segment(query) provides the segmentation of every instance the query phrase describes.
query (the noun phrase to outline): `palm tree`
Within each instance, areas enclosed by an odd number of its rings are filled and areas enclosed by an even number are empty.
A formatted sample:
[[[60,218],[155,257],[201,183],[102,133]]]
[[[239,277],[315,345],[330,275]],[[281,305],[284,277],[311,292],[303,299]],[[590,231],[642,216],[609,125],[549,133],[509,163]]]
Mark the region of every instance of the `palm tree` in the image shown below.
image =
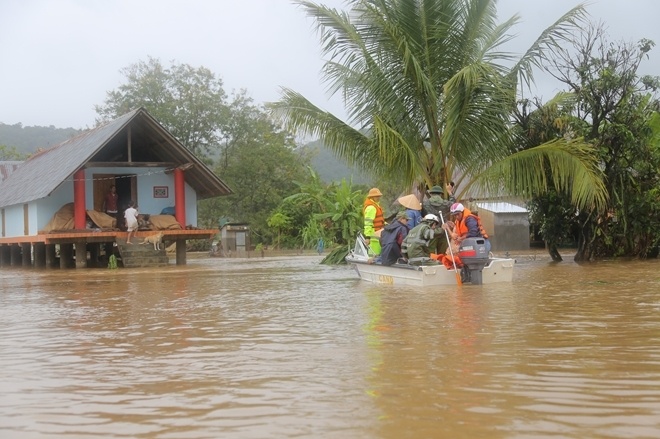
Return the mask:
[[[327,59],[323,72],[331,93],[341,92],[348,112],[348,122],[322,110],[291,89],[282,89],[282,99],[270,108],[290,129],[319,138],[340,157],[382,177],[395,177],[423,189],[437,184],[443,186],[457,174],[464,175],[463,191],[473,185],[490,192],[515,194],[529,197],[543,192],[551,185],[570,194],[575,205],[585,209],[601,208],[606,198],[600,172],[589,145],[577,140],[561,140],[516,152],[511,121],[519,85],[528,86],[533,80],[533,68],[541,66],[544,52],[566,38],[587,14],[582,6],[575,7],[542,33],[526,53],[517,58],[500,48],[513,37],[508,33],[518,20],[517,16],[497,25],[495,0],[347,0],[348,12],[305,1],[297,1],[316,22]],[[551,179],[543,171],[545,167],[552,171]]]

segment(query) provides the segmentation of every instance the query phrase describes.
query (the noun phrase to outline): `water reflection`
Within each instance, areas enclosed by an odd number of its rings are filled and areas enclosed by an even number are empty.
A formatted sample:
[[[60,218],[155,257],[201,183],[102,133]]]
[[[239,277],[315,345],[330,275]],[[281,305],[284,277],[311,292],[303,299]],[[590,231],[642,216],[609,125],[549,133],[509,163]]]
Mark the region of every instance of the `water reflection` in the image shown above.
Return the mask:
[[[192,259],[187,266],[154,270],[0,271],[0,376],[0,432],[11,438],[130,437],[260,438],[269,437],[400,437],[507,438],[660,437],[660,278],[658,261],[590,264],[586,265],[520,260],[511,285],[415,288],[372,285],[358,280],[351,268],[318,266],[319,257],[302,257],[240,260]]]

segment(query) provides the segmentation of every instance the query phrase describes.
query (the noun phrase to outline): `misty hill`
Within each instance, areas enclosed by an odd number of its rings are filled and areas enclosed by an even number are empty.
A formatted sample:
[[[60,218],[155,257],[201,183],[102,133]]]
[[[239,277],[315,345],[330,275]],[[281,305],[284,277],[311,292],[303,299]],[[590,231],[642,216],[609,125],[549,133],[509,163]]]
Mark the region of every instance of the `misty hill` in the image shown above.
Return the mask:
[[[57,128],[53,126],[46,127],[42,126],[22,126],[22,124],[9,125],[0,122],[0,145],[16,148],[17,152],[24,154],[30,154],[41,148],[48,148],[58,144],[81,133],[83,131],[70,128]],[[319,140],[309,143],[302,147],[305,152],[310,158],[311,164],[322,180],[327,183],[340,181],[344,179],[357,185],[370,185],[373,179],[367,174],[358,169],[347,166],[344,162],[336,158],[334,154]]]
[[[362,171],[349,166],[335,156],[333,152],[324,146],[322,141],[318,140],[309,143],[304,146],[305,152],[309,155],[312,166],[322,180],[327,183],[332,182],[338,182],[343,179],[356,185],[370,185],[373,180],[369,175]]]
[[[0,145],[4,145],[8,147],[15,147],[19,153],[33,153],[40,148],[49,148],[75,136],[83,131],[72,128],[56,128],[53,126],[46,127],[40,126],[29,126],[23,127],[20,123],[12,125],[8,125],[0,122]]]

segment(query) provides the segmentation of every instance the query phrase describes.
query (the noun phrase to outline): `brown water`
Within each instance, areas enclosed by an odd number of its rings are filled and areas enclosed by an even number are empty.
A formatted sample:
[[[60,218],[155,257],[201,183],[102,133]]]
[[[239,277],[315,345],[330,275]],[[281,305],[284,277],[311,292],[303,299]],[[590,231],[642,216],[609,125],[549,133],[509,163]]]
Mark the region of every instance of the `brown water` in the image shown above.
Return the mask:
[[[187,266],[136,270],[0,270],[0,438],[465,438],[660,438],[660,260],[582,265],[520,259],[511,285],[416,288],[373,285],[359,280],[352,268],[319,266],[320,256],[241,260],[189,259]]]

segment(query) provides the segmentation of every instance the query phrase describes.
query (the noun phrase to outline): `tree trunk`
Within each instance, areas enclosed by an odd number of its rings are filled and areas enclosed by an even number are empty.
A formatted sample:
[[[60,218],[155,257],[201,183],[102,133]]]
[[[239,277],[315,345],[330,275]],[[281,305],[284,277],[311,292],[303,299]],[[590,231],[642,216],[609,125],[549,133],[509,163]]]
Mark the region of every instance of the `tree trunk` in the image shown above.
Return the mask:
[[[556,245],[554,244],[549,244],[548,242],[547,247],[550,256],[554,262],[561,262],[564,260],[563,259],[560,254]]]
[[[578,238],[578,246],[577,251],[574,257],[574,262],[581,262],[588,261],[592,260],[593,254],[593,239],[591,239],[592,233],[591,228],[589,224],[585,224],[580,228],[580,232]]]

